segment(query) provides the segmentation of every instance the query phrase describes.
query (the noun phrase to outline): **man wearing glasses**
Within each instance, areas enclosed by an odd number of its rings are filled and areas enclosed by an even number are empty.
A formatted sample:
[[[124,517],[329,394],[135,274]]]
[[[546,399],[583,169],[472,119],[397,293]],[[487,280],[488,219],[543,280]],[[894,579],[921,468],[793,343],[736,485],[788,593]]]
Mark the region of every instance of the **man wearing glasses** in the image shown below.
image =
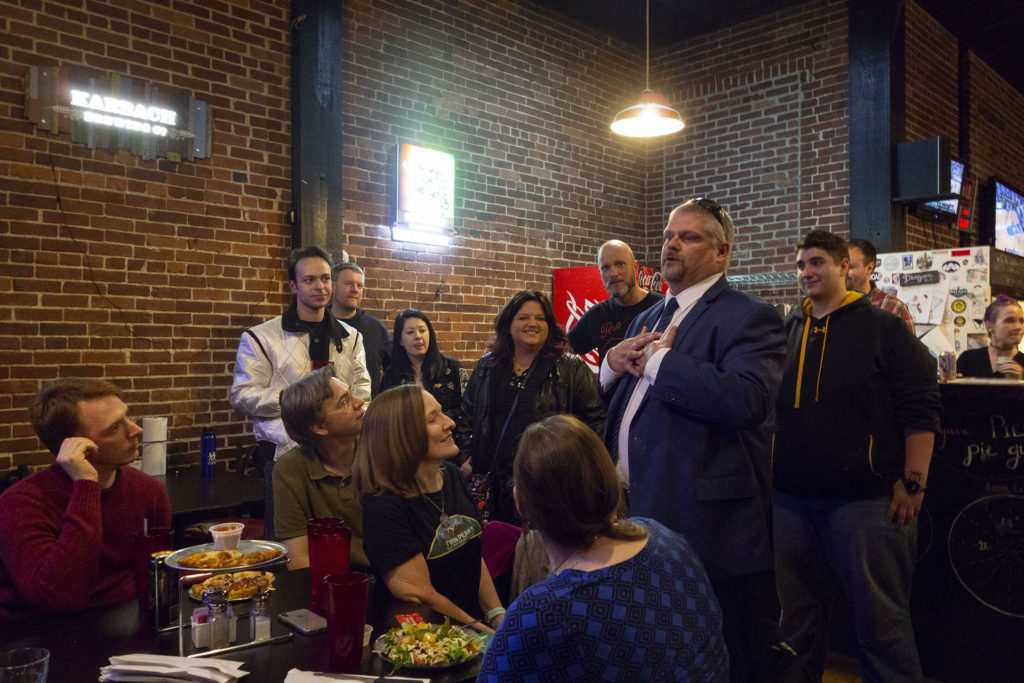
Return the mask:
[[[273,462],[296,445],[288,436],[281,419],[280,394],[284,388],[312,370],[333,364],[338,377],[347,383],[354,395],[365,400],[370,399],[370,379],[367,372],[361,333],[326,313],[332,294],[331,260],[328,254],[317,246],[295,248],[289,256],[288,283],[296,302],[283,314],[250,329],[241,335],[229,397],[230,404],[239,414],[252,418],[254,433],[261,446],[267,445],[264,461],[265,537],[273,539]]]
[[[277,535],[288,549],[290,570],[309,567],[307,519],[341,518],[352,531],[350,554],[351,564],[369,567],[362,543],[362,507],[352,485],[351,468],[364,415],[363,400],[351,394],[348,386],[335,376],[334,366],[329,366],[303,377],[281,393],[281,416],[289,435],[300,445],[282,455],[274,467],[275,527]]]
[[[736,234],[730,215],[712,200],[697,198],[675,208],[668,218],[661,255],[663,276],[670,288],[665,300],[636,317],[626,334],[627,338],[609,351],[601,367],[601,388],[612,393],[605,439],[627,489],[631,515],[653,518],[685,536],[705,566],[723,613],[723,628],[730,655],[731,681],[756,680],[762,673],[766,647],[775,642],[774,631],[778,616],[771,541],[770,428],[785,355],[785,337],[781,318],[773,306],[731,288],[725,277]]]

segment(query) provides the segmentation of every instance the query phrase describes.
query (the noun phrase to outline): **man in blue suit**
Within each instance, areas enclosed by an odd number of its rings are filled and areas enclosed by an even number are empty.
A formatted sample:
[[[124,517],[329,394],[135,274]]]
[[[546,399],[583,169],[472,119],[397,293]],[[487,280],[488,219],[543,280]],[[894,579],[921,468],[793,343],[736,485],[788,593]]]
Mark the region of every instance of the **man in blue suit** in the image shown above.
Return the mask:
[[[723,612],[723,628],[730,655],[731,681],[757,680],[766,646],[774,643],[778,612],[773,569],[769,441],[786,348],[782,319],[773,306],[731,288],[724,277],[736,234],[730,215],[712,200],[697,198],[675,208],[668,218],[661,255],[662,274],[670,289],[664,301],[637,316],[626,333],[626,339],[609,351],[601,368],[601,387],[612,395],[605,438],[627,489],[631,515],[649,517],[683,534],[704,563]]]

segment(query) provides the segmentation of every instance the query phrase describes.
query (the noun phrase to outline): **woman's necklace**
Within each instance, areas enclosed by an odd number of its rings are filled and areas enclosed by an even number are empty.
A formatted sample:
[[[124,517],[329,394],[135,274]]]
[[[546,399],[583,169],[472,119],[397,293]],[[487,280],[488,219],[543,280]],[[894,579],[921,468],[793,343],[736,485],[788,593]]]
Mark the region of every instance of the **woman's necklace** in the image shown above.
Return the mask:
[[[570,569],[576,567],[583,558],[585,554],[575,551],[568,554],[556,568],[553,572],[553,574],[557,574],[564,569]],[[575,558],[571,564],[566,565],[572,558]]]
[[[440,512],[440,516],[439,520],[441,526],[447,528],[449,525],[450,517],[445,513],[444,491],[443,484],[440,491],[441,497],[441,505],[440,507],[430,499],[426,493],[422,494],[424,499]]]

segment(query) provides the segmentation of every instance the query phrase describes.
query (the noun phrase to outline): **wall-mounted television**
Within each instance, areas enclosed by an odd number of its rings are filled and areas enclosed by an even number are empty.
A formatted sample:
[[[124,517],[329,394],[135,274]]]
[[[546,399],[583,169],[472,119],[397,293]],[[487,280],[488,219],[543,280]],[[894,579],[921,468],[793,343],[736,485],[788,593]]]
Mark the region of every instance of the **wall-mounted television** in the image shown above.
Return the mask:
[[[959,197],[937,200],[915,205],[912,210],[914,214],[924,219],[945,222],[953,222],[957,217]],[[959,196],[961,190],[964,171],[964,164],[956,159],[950,159],[950,192]]]
[[[983,230],[979,236],[982,243],[989,244],[1000,250],[1019,255],[1024,257],[1024,194],[1014,188],[1000,178],[993,176],[989,180],[985,189],[983,212]]]

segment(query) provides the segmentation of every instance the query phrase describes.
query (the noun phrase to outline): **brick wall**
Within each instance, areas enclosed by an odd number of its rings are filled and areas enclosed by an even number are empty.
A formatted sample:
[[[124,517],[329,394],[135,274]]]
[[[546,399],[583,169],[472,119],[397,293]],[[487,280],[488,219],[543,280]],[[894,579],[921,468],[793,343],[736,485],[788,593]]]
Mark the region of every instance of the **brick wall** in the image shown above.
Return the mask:
[[[0,0],[0,471],[15,465],[51,463],[26,421],[25,405],[42,380],[60,376],[109,377],[122,387],[133,416],[169,415],[171,462],[193,461],[201,426],[211,424],[219,430],[222,453],[237,445],[243,427],[226,402],[226,392],[240,328],[277,312],[285,301],[279,268],[288,246],[283,218],[290,204],[289,36],[287,4],[251,0],[244,4],[213,0],[168,3],[66,0],[59,3]],[[193,92],[213,108],[214,125],[212,158],[193,162],[144,161],[126,152],[115,155],[70,143],[68,134],[52,135],[36,129],[24,116],[22,78],[28,66],[86,66]]]
[[[669,100],[678,103],[687,125],[683,132],[650,150],[649,222],[661,225],[670,208],[691,197],[706,194],[730,210],[738,230],[730,273],[741,277],[757,273],[793,271],[793,249],[800,235],[815,227],[848,233],[847,33],[845,4],[822,0],[809,3],[682,43],[676,51],[661,57],[652,72],[658,74],[657,86],[667,89]],[[791,302],[798,296],[794,280],[762,288],[740,281],[741,287],[776,303]],[[660,240],[656,229],[648,245],[654,253]]]
[[[952,155],[962,160],[966,157],[959,143],[959,51],[957,39],[913,1],[905,3],[905,140],[916,140],[940,136],[950,140]],[[907,250],[921,250],[959,246],[960,233],[954,226],[919,218],[908,210],[906,220]]]
[[[528,2],[506,0],[454,3],[402,0],[350,0],[344,4],[344,233],[349,254],[367,269],[366,309],[385,319],[412,305],[434,319],[443,351],[471,366],[487,347],[495,312],[522,286],[550,290],[552,268],[590,263],[600,242],[615,235],[636,244],[642,263],[655,264],[667,208],[693,194],[708,193],[733,211],[740,235],[732,269],[738,276],[791,269],[792,242],[811,226],[846,231],[846,37],[844,5],[818,0],[663,50],[652,65],[652,84],[682,110],[688,128],[668,141],[638,141],[615,137],[607,127],[616,111],[634,102],[643,84],[643,53]],[[171,464],[193,463],[200,426],[214,424],[226,456],[249,443],[248,426],[225,401],[238,336],[245,327],[277,314],[287,302],[282,265],[289,246],[289,3],[168,0],[167,4],[97,0],[39,3],[32,0],[0,0],[0,468],[49,462],[25,420],[24,407],[41,380],[58,375],[108,376],[123,386],[134,416],[170,415]],[[186,90],[211,104],[215,124],[212,158],[176,164],[93,150],[34,129],[22,112],[22,78],[29,65],[87,65]],[[402,139],[452,152],[457,157],[456,235],[451,248],[391,242],[395,154]],[[795,287],[746,287],[774,301],[793,301]],[[1001,109],[993,107],[978,113],[997,132]],[[55,176],[61,190],[63,213],[55,207]]]
[[[1012,185],[1024,190],[1024,130],[1020,125],[1020,113],[1024,108],[1024,95],[1013,88],[973,53],[968,55],[969,102],[961,102],[959,96],[958,46],[955,38],[914,2],[906,2],[906,139],[911,140],[940,136],[950,138],[952,152],[967,164],[968,170],[982,184],[991,175],[999,175]],[[952,227],[919,219],[910,215],[907,224],[908,249],[944,248],[959,245],[959,232]],[[969,109],[969,156],[960,141],[959,115],[962,105]],[[968,234],[970,244],[977,243],[977,233]]]

